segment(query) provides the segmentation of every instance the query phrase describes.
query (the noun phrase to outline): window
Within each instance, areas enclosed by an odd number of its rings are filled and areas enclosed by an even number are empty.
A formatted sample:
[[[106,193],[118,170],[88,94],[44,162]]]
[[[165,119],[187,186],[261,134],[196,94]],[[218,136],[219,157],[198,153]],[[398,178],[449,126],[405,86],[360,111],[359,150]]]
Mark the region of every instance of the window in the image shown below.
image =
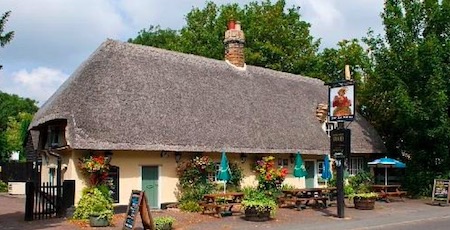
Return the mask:
[[[351,157],[349,160],[348,165],[349,173],[353,175],[357,174],[359,172],[364,171],[365,162],[363,157]]]
[[[56,171],[54,167],[50,168],[49,169],[49,182],[50,186],[54,185],[55,177],[55,171]]]
[[[317,164],[318,172],[319,176],[321,176],[323,172],[324,166],[324,162],[322,161],[318,161]]]
[[[208,179],[211,181],[218,181],[217,178],[218,172],[219,174],[220,167],[220,163],[215,163],[214,168],[214,172],[208,174]]]
[[[51,148],[60,147],[64,146],[65,145],[64,134],[64,127],[57,125],[52,125],[48,127],[48,137],[47,146]]]
[[[289,160],[287,159],[278,159],[278,166],[280,167],[287,168],[289,163]]]

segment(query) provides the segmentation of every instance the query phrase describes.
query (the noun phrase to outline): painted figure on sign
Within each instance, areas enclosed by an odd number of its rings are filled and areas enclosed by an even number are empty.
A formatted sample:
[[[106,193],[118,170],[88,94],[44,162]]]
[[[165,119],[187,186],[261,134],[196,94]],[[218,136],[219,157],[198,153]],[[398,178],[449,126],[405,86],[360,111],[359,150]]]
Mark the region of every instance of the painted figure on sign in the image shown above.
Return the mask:
[[[352,113],[350,107],[352,104],[351,100],[346,97],[348,96],[345,95],[347,91],[347,87],[343,87],[338,90],[337,94],[334,98],[332,104],[333,109],[334,107],[333,116],[347,116],[352,115]]]

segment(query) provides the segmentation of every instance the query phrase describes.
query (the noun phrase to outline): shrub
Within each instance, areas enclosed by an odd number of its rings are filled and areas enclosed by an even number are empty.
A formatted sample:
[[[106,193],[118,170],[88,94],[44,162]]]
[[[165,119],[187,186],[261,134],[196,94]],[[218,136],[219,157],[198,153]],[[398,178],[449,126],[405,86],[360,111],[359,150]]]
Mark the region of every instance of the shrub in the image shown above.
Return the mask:
[[[0,192],[8,192],[8,185],[4,182],[0,180]]]
[[[199,202],[191,200],[187,200],[182,202],[179,204],[180,211],[181,210],[188,212],[197,212],[201,211],[201,206],[197,203]]]
[[[165,226],[169,226],[171,230],[171,228],[175,220],[173,217],[165,216],[161,216],[163,217],[156,217],[155,216],[154,221],[156,229],[157,230],[162,230],[166,229]]]
[[[361,171],[356,174],[356,175],[349,177],[348,182],[350,186],[356,194],[357,193],[367,193],[371,191],[371,186],[373,183],[373,177],[369,172],[363,171]]]
[[[275,201],[272,197],[267,195],[264,191],[258,189],[252,188],[245,188],[244,191],[244,198],[242,202],[242,206],[246,209],[250,208],[254,208],[259,212],[270,211],[270,212],[272,216],[274,215],[276,211],[277,205]]]
[[[101,213],[104,215],[108,216],[108,220],[112,220],[111,219],[114,213],[113,209],[112,200],[111,196],[109,194],[102,193],[101,189],[95,187],[91,187],[83,189],[82,196],[76,207],[73,217],[75,219],[87,219],[93,214],[97,214]]]

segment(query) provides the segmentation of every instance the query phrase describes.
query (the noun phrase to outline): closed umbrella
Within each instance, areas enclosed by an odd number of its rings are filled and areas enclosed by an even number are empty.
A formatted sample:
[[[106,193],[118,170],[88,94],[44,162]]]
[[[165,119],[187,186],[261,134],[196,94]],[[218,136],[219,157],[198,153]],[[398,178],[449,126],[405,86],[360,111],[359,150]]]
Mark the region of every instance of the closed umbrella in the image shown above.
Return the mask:
[[[295,158],[295,162],[293,174],[296,177],[300,178],[306,176],[308,174],[307,172],[301,156],[299,151],[296,155]]]
[[[385,185],[389,184],[388,183],[387,181],[388,177],[387,170],[389,168],[405,168],[406,166],[404,163],[394,159],[386,157],[382,158],[380,158],[368,163],[369,166],[376,167],[384,168],[385,170]]]
[[[328,154],[327,156],[326,154],[324,158],[323,171],[321,177],[325,180],[326,186],[327,188],[327,184],[328,180],[332,178],[332,176],[330,168],[330,162]]]
[[[228,161],[226,156],[225,151],[223,151],[219,170],[217,177],[218,180],[222,180],[224,183],[224,194],[226,191],[226,184],[231,178],[231,172]]]

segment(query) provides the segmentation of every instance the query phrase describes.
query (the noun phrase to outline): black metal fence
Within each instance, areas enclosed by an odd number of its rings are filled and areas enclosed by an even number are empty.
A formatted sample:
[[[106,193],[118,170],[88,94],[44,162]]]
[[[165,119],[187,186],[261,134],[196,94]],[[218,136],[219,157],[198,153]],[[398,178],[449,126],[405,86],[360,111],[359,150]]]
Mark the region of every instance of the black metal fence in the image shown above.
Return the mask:
[[[66,210],[74,204],[75,188],[75,180],[65,180],[61,186],[52,185],[48,183],[39,184],[32,182],[26,182],[26,195],[25,216],[25,220],[28,221],[41,219],[45,219],[57,217],[64,217]]]

